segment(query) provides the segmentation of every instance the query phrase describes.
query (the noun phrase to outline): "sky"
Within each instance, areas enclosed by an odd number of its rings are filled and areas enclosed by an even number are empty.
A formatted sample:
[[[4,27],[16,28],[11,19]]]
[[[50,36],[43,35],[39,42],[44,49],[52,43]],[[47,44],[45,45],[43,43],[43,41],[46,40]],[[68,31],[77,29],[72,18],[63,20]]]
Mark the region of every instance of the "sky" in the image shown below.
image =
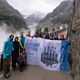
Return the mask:
[[[19,10],[21,14],[26,15],[30,15],[35,12],[39,12],[47,14],[48,13],[53,11],[53,9],[57,7],[61,2],[62,1],[64,0],[7,0],[9,4],[15,8],[15,9]]]

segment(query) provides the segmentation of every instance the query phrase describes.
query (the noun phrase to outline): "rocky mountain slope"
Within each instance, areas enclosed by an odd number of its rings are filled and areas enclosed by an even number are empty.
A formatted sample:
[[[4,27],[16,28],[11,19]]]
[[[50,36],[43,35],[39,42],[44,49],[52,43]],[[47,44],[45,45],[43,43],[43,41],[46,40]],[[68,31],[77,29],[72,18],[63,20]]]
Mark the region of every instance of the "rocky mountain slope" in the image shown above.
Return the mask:
[[[44,18],[45,15],[44,14],[39,12],[36,12],[30,15],[30,16],[26,18],[26,22],[28,26],[31,25],[38,24],[39,21]]]
[[[65,0],[67,1],[62,1],[60,5],[53,10],[54,11],[48,14],[47,15],[45,18],[40,21],[38,25],[43,28],[47,27],[52,29],[53,27],[60,26],[62,24],[69,24],[70,22],[72,12],[72,8],[73,6],[72,5],[73,1],[71,0]]]
[[[15,9],[10,5],[9,4],[6,0],[0,0],[0,26],[3,22],[4,23],[8,25],[7,28],[7,30],[16,31],[21,29],[22,28],[28,28],[25,26],[27,26],[25,21],[23,17],[19,12],[19,11]]]

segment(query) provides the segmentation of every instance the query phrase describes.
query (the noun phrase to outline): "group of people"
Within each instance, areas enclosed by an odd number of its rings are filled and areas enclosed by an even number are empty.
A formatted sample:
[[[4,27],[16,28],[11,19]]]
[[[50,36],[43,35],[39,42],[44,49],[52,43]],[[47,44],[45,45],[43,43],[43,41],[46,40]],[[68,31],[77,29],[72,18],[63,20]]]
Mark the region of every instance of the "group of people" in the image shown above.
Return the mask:
[[[35,33],[34,36],[31,36],[31,33],[30,30],[26,36],[34,38],[32,37],[36,37],[37,39],[37,37],[46,39],[53,40],[66,40],[65,36],[63,35],[65,34],[60,34],[59,38],[57,34],[55,34],[55,32],[50,33],[46,31],[44,33],[40,32],[40,31]]]
[[[22,72],[26,66],[27,64],[27,60],[26,62],[27,58],[26,51],[24,47],[25,38],[23,34],[23,32],[21,32],[20,35],[20,37],[16,36],[15,39],[13,34],[11,34],[8,39],[9,40],[6,40],[4,44],[3,50],[2,54],[3,52],[3,72],[4,78],[8,78],[7,79],[11,76],[10,72],[11,60],[12,62],[12,68],[14,72],[17,68],[16,63],[19,65],[19,70]]]
[[[14,72],[17,68],[16,63],[18,64],[20,72],[21,71],[22,72],[25,68],[27,64],[27,58],[26,51],[24,46],[25,40],[25,38],[22,31],[20,34],[20,37],[16,36],[15,39],[13,34],[11,34],[8,39],[9,40],[6,40],[4,44],[3,50],[2,54],[3,52],[3,71],[4,73],[3,74],[5,78],[9,78],[11,76],[10,73],[10,68],[11,62],[12,60],[12,69]],[[33,37],[31,38],[36,37],[40,37],[41,38],[55,40],[65,40],[64,35],[62,34],[60,35],[60,39],[56,36],[54,38],[53,35],[46,33],[45,34],[43,37],[41,34],[37,34],[36,36],[36,34],[33,36],[30,35],[30,32],[27,32],[29,33],[25,36],[29,37]]]
[[[58,33],[58,31],[55,31],[54,27],[52,30],[53,31],[48,31],[50,30],[46,27],[42,30],[43,29],[39,26],[38,26],[35,31],[34,35],[32,36],[31,35],[31,34],[30,30],[26,36],[30,37],[34,37],[38,38],[37,37],[46,39],[55,40],[65,40],[66,39],[64,33]],[[58,35],[61,34],[60,36]]]

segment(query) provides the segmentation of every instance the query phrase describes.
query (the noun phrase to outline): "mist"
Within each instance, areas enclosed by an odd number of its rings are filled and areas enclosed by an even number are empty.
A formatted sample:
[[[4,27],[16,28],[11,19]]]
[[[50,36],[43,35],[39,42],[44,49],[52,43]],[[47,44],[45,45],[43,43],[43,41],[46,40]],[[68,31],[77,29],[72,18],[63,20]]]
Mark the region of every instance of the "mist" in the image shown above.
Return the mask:
[[[4,24],[0,26],[0,52],[2,52],[4,42],[6,41],[9,35],[9,33],[6,33],[6,28],[7,30],[6,24]]]
[[[10,32],[10,28],[8,32],[7,27],[11,27],[9,26],[7,26],[7,25],[3,23],[4,24],[0,25],[0,52],[2,52],[4,43],[8,38],[10,34],[13,34]],[[20,29],[22,30],[14,33],[13,33],[15,38],[15,36],[20,36],[20,32],[23,31],[24,33],[25,38],[26,36],[29,30],[30,32],[31,30],[31,36],[33,36],[35,32],[35,28],[36,29],[34,24],[32,29],[31,26],[32,28],[32,25],[28,27],[30,28],[26,30],[27,29]]]

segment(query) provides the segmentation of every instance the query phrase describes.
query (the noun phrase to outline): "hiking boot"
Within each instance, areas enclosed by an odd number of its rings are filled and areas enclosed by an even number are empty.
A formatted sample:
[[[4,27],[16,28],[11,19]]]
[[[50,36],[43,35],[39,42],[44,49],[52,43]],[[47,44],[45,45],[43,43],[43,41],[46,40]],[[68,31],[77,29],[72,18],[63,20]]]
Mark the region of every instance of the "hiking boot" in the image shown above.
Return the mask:
[[[12,76],[7,74],[3,76],[5,77],[4,78],[8,79],[9,78]]]
[[[23,72],[23,68],[19,69],[21,71],[19,72]]]

